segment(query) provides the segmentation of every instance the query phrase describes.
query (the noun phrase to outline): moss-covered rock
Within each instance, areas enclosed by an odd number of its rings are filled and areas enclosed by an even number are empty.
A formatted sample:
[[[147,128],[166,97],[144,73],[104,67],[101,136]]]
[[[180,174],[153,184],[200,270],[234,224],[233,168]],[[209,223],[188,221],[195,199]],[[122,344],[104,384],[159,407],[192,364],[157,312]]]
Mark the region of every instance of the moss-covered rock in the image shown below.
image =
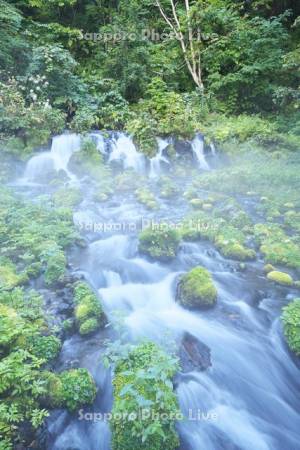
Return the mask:
[[[135,193],[137,200],[141,203],[147,208],[152,210],[154,209],[158,209],[158,204],[153,193],[147,189],[146,188],[142,188],[135,191]]]
[[[254,231],[255,237],[260,246],[260,250],[265,257],[265,259],[268,263],[286,265],[287,267],[300,268],[300,247],[294,239],[286,235],[282,229],[278,225],[272,224],[255,224]]]
[[[288,274],[283,272],[276,271],[272,271],[267,274],[267,276],[268,280],[276,282],[278,284],[286,286],[291,286],[293,285],[293,281],[292,277]]]
[[[190,308],[204,308],[214,306],[217,300],[217,291],[213,283],[212,278],[210,274],[205,268],[201,267],[196,267],[186,274],[182,276],[179,282],[177,289],[177,301],[183,306]]]
[[[276,271],[276,270],[273,265],[269,264],[266,264],[263,269],[266,274],[270,273],[268,272]]]
[[[148,228],[142,231],[139,236],[139,251],[155,259],[162,261],[168,261],[176,257],[178,251],[180,240],[179,234],[176,230],[168,228],[168,226],[161,225],[158,229]]]
[[[48,398],[51,405],[55,407],[64,407],[68,409],[72,412],[78,410],[80,407],[92,404],[94,402],[97,392],[95,383],[90,373],[85,369],[81,368],[79,369],[74,369],[65,371],[57,375],[52,373],[47,374],[47,386]]]
[[[100,299],[98,299],[96,295],[92,290],[87,283],[83,282],[77,282],[74,287],[75,316],[76,320],[79,330],[80,334],[85,335],[92,333],[98,330],[105,322],[105,316],[102,308]]]
[[[296,299],[287,306],[283,308],[283,312],[281,316],[284,328],[284,334],[288,344],[291,350],[298,356],[300,356],[300,299]]]

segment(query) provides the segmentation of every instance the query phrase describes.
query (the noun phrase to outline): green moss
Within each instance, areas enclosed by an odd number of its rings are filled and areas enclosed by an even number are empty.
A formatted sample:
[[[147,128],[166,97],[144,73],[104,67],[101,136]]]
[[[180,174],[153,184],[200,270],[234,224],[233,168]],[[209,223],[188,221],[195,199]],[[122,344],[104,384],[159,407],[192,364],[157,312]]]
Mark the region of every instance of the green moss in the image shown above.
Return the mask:
[[[287,306],[283,308],[283,312],[282,316],[281,316],[284,328],[284,334],[288,344],[291,350],[298,356],[300,356],[300,299],[296,299]]]
[[[158,209],[158,204],[156,200],[154,195],[148,189],[144,188],[140,189],[138,189],[135,193],[137,200],[149,209]]]
[[[66,267],[66,258],[64,252],[57,249],[52,253],[46,257],[46,268],[44,276],[45,277],[45,281],[47,285],[54,285],[58,283],[63,281],[65,275]]]
[[[180,231],[181,235],[183,239],[192,240],[207,239],[214,244],[219,251],[227,258],[243,261],[255,259],[256,255],[255,251],[246,247],[246,237],[245,232],[248,232],[249,224],[242,212],[236,215],[232,212],[229,215],[230,219],[224,219],[221,215],[225,215],[224,211],[215,209],[212,214],[202,211],[195,213],[190,219],[185,221]],[[238,227],[241,223],[241,222],[245,224],[244,228]],[[237,223],[236,226],[231,223]]]
[[[61,340],[54,336],[43,336],[38,335],[32,336],[29,340],[29,350],[34,356],[47,362],[52,360],[56,358],[60,352],[61,346]]]
[[[176,257],[180,241],[180,237],[177,231],[173,229],[169,229],[166,225],[162,225],[157,229],[147,228],[140,233],[139,238],[139,251],[146,254],[153,258],[157,259],[161,261],[168,261]]]
[[[98,320],[94,318],[90,318],[83,322],[79,329],[80,334],[83,335],[88,335],[93,333],[99,329],[99,324]]]
[[[177,301],[183,306],[190,308],[200,308],[213,306],[217,300],[217,291],[213,283],[212,278],[210,274],[205,268],[201,267],[196,267],[182,277],[178,285],[177,296]]]
[[[300,267],[300,246],[291,237],[287,236],[284,232],[278,225],[270,224],[267,225],[263,224],[257,224],[254,228],[255,237],[260,246],[260,250],[265,257],[265,259],[268,263],[285,265],[288,267],[292,267],[296,268]]]
[[[270,271],[267,276],[268,280],[273,281],[279,284],[287,286],[291,286],[293,285],[293,281],[292,277],[288,274],[283,272],[275,271]]]
[[[26,273],[20,274],[17,273],[17,271],[16,267],[12,262],[7,259],[2,258],[1,260],[0,258],[0,290],[2,289],[6,290],[10,290],[17,286],[22,284],[28,281],[28,277],[27,277]]]
[[[189,201],[189,202],[191,206],[195,209],[202,209],[203,204],[204,200],[203,199],[195,198],[194,198]]]
[[[73,154],[70,160],[70,166],[73,172],[80,176],[84,176],[87,175],[91,177],[95,180],[99,182],[106,180],[110,177],[110,168],[104,165],[103,158],[96,145],[90,138],[88,138],[83,140],[80,151]]]
[[[82,282],[77,282],[74,287],[74,301],[76,306],[75,311],[75,316],[78,326],[80,334],[85,335],[93,332],[100,328],[104,324],[105,320],[105,316],[100,301],[91,289],[86,283]]]
[[[49,373],[47,379],[47,385],[48,397],[51,405],[55,407],[65,407],[72,412],[77,410],[81,407],[92,404],[94,402],[96,395],[96,387],[93,379],[89,372],[85,369],[79,368],[81,369],[74,369],[65,371],[57,375]]]
[[[132,349],[117,365],[113,382],[114,392],[113,419],[111,423],[112,435],[112,450],[130,450],[140,448],[147,450],[174,450],[178,448],[179,441],[175,426],[176,414],[180,414],[177,399],[173,390],[172,379],[177,368],[177,362],[153,343],[144,343]],[[115,419],[120,414],[127,415],[127,419]],[[148,411],[148,417],[142,418],[142,411]],[[135,420],[130,420],[130,415],[137,415]]]
[[[266,264],[264,267],[264,272],[268,274],[268,273],[276,270],[273,265],[269,264]]]
[[[58,190],[57,190],[53,196],[54,205],[57,207],[72,208],[76,206],[80,203],[82,199],[82,195],[80,189],[77,188],[63,187]]]

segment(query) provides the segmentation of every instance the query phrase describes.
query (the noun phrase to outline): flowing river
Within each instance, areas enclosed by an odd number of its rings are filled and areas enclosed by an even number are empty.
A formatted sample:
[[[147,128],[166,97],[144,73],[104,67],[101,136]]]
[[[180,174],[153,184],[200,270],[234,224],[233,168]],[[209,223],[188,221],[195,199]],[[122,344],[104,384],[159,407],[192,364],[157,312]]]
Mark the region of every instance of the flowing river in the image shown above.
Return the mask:
[[[137,237],[141,223],[151,220],[179,221],[188,213],[188,206],[180,194],[170,200],[160,197],[158,182],[163,167],[170,164],[163,152],[168,142],[159,140],[159,154],[149,162],[137,152],[130,138],[121,134],[113,134],[106,139],[96,132],[93,138],[108,162],[121,161],[125,169],[131,168],[138,173],[145,173],[156,192],[159,203],[159,210],[149,211],[129,192],[120,193],[103,203],[93,201],[90,183],[85,179],[79,179],[68,169],[68,161],[72,153],[78,150],[78,137],[67,134],[54,139],[51,151],[39,154],[30,161],[16,188],[28,196],[34,196],[52,190],[42,180],[44,174],[52,170],[65,170],[71,184],[81,187],[85,197],[74,213],[74,221],[89,245],[69,252],[69,261],[73,271],[84,276],[99,293],[106,315],[112,324],[121,313],[130,340],[139,341],[147,338],[163,344],[167,338],[178,342],[187,331],[210,348],[212,364],[207,370],[178,374],[175,385],[180,407],[187,419],[177,424],[183,450],[300,450],[300,385],[299,368],[284,344],[279,316],[282,306],[297,295],[290,289],[273,285],[262,274],[263,260],[247,263],[246,271],[241,269],[239,263],[224,258],[207,242],[183,243],[175,260],[168,264],[153,262],[138,253]],[[113,398],[110,371],[102,365],[103,341],[112,334],[111,326],[90,338],[83,338],[76,334],[64,342],[57,366],[58,370],[74,366],[85,367],[91,371],[99,389],[93,408],[87,408],[84,412],[107,413],[112,409]],[[108,421],[81,420],[80,415],[56,409],[47,420],[47,450],[110,450],[110,430]],[[198,265],[205,266],[211,273],[219,293],[217,307],[208,311],[188,311],[175,302],[176,280],[178,275]],[[210,170],[204,155],[202,137],[198,135],[191,145],[197,162],[194,170]],[[247,199],[239,199],[247,207]],[[102,224],[110,224],[104,230]]]

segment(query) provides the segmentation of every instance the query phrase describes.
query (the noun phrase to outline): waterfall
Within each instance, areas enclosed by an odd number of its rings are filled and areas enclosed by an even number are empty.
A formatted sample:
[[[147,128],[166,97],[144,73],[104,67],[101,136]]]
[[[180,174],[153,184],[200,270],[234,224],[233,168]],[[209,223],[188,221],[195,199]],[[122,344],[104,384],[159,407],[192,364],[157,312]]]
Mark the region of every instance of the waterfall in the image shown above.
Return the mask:
[[[163,162],[167,164],[171,164],[170,163],[167,158],[163,156],[163,152],[167,147],[169,145],[169,141],[159,138],[157,138],[158,148],[158,152],[156,156],[150,159],[150,175],[149,173],[150,178],[155,178],[160,174],[161,170],[161,163]]]
[[[193,140],[191,144],[192,144],[192,149],[196,157],[200,167],[203,170],[210,170],[210,168],[205,158],[204,149],[204,140],[202,135],[198,134],[197,134]]]
[[[216,149],[214,144],[213,141],[210,145],[212,155],[215,156],[216,154]]]
[[[116,161],[122,161],[124,169],[132,168],[139,173],[143,173],[145,169],[145,160],[144,155],[138,152],[132,140],[132,138],[123,133],[118,133],[116,138],[114,138],[111,144],[112,146],[112,150],[109,157],[109,162]]]
[[[107,155],[106,143],[105,139],[101,133],[100,132],[96,132],[94,133],[90,133],[89,136],[95,143],[99,152],[104,155]]]
[[[30,181],[35,181],[40,179],[44,181],[55,172],[62,170],[67,174],[70,179],[74,179],[74,175],[68,171],[68,163],[73,153],[80,150],[81,139],[79,135],[73,134],[64,134],[59,136],[54,137],[52,142],[51,151],[38,154],[30,159],[27,164],[24,177]]]

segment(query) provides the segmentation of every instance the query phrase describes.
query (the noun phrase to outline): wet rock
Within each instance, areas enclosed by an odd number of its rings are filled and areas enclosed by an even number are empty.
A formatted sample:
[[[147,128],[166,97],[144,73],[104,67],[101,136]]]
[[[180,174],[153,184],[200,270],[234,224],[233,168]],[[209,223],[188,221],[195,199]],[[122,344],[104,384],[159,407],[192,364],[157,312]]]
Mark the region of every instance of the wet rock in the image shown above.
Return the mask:
[[[179,355],[182,372],[185,373],[196,370],[201,371],[205,370],[211,366],[211,353],[209,347],[207,346],[189,333],[185,333],[182,339],[181,345],[179,351]]]

